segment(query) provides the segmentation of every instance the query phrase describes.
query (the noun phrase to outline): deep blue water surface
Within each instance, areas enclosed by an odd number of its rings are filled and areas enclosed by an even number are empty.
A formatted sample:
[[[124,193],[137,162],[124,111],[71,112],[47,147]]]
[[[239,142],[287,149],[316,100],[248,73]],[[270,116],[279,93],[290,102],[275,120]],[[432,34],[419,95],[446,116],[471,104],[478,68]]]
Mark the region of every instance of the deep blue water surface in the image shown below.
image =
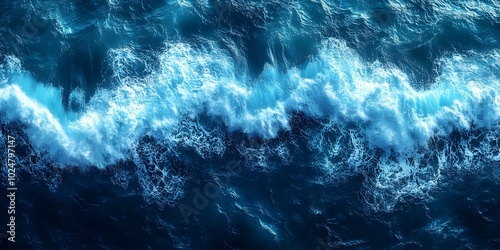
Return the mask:
[[[0,249],[441,249],[500,249],[500,4],[498,0],[375,1],[371,0],[223,1],[216,0],[88,1],[64,0],[34,1],[11,0],[0,3],[0,132],[2,171],[0,225],[8,224],[8,155],[9,136],[15,137],[16,183],[16,243],[10,242],[4,237],[8,227],[2,226]]]

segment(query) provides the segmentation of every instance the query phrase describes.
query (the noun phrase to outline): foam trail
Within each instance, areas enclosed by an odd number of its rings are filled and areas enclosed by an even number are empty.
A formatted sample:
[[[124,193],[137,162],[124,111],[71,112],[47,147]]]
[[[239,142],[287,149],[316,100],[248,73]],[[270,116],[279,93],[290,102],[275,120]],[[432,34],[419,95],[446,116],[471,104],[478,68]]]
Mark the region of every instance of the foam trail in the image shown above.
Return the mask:
[[[63,111],[59,89],[37,83],[23,70],[16,58],[8,58],[8,62],[2,65],[2,81],[0,87],[0,108],[2,112],[2,122],[19,121],[27,127],[26,131],[36,149],[48,153],[53,160],[63,165],[92,165],[103,167],[129,157],[141,137],[148,135],[173,142],[172,129],[186,117],[195,117],[204,112],[210,116],[222,118],[229,130],[239,130],[266,138],[274,137],[282,129],[288,129],[288,122],[292,112],[302,112],[309,116],[329,119],[333,122],[342,126],[351,123],[359,124],[371,145],[390,151],[407,152],[424,145],[428,139],[437,134],[445,136],[453,129],[466,130],[472,125],[485,128],[499,123],[500,115],[500,82],[496,72],[500,72],[500,56],[497,50],[486,54],[457,55],[442,59],[440,63],[441,73],[433,87],[424,91],[417,91],[410,84],[407,75],[400,70],[377,62],[369,63],[364,61],[341,40],[328,40],[315,58],[302,68],[291,68],[284,75],[268,64],[258,79],[252,80],[238,72],[232,58],[212,44],[204,49],[196,50],[185,44],[168,44],[164,52],[158,58],[160,67],[145,77],[126,77],[118,68],[117,85],[113,90],[99,90],[80,112]],[[141,59],[125,47],[126,53],[113,52],[113,56],[126,56],[120,62],[132,64]]]

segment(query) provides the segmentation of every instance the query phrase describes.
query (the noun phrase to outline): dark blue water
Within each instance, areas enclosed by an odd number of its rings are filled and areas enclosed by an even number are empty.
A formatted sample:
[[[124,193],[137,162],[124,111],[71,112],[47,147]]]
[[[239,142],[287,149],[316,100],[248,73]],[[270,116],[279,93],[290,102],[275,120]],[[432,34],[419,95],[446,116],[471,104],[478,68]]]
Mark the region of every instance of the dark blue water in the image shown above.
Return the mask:
[[[0,116],[2,175],[0,225],[9,223],[8,159],[16,159],[15,244],[6,225],[0,235],[0,249],[454,249],[499,249],[500,203],[500,1],[478,1],[270,1],[53,1],[9,1],[0,3]],[[9,156],[8,145],[15,145],[15,153]]]

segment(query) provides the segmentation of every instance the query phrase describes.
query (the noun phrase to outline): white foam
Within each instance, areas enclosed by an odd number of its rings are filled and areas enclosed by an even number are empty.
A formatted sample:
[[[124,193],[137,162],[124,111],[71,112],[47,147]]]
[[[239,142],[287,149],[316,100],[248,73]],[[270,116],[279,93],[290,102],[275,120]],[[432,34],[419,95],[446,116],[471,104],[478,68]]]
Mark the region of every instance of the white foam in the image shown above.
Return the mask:
[[[207,46],[205,50],[196,50],[185,44],[168,44],[158,59],[160,67],[144,78],[122,77],[127,73],[119,70],[134,58],[133,51],[127,49],[126,53],[115,53],[115,61],[120,81],[113,90],[99,90],[81,112],[63,111],[60,89],[38,83],[11,58],[2,67],[3,76],[0,95],[0,107],[3,111],[2,118],[5,122],[19,121],[27,126],[27,132],[34,147],[41,151],[47,151],[54,161],[70,165],[92,165],[103,167],[129,157],[138,140],[146,135],[173,141],[173,129],[186,117],[193,118],[204,112],[208,115],[221,118],[230,130],[239,130],[266,138],[275,137],[280,130],[289,128],[288,121],[292,113],[298,111],[314,117],[328,118],[335,124],[355,123],[362,127],[364,135],[372,145],[389,151],[406,152],[425,145],[428,139],[437,134],[445,136],[453,129],[466,130],[473,124],[479,127],[488,127],[499,123],[500,115],[499,79],[492,72],[498,69],[500,59],[499,52],[493,51],[486,55],[455,56],[441,59],[441,74],[430,90],[418,91],[412,88],[406,74],[392,66],[365,62],[341,41],[331,40],[325,43],[318,56],[302,69],[292,68],[285,75],[267,64],[259,79],[251,80],[242,72],[238,72],[232,59],[215,45]]]

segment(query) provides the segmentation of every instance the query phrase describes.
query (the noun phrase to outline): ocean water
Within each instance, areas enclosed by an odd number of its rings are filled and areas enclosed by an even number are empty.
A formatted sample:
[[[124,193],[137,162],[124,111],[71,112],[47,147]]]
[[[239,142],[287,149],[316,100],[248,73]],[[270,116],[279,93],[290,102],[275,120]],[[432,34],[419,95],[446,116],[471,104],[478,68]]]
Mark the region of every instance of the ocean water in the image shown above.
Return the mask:
[[[10,0],[0,3],[0,133],[2,168],[0,225],[7,225],[11,220],[9,212],[9,158],[16,161],[15,244],[9,240],[8,226],[2,226],[0,249],[440,249],[499,249],[500,241],[500,2],[496,0],[382,1],[366,0],[224,1],[210,0],[148,1]],[[13,156],[7,147],[15,144]]]

